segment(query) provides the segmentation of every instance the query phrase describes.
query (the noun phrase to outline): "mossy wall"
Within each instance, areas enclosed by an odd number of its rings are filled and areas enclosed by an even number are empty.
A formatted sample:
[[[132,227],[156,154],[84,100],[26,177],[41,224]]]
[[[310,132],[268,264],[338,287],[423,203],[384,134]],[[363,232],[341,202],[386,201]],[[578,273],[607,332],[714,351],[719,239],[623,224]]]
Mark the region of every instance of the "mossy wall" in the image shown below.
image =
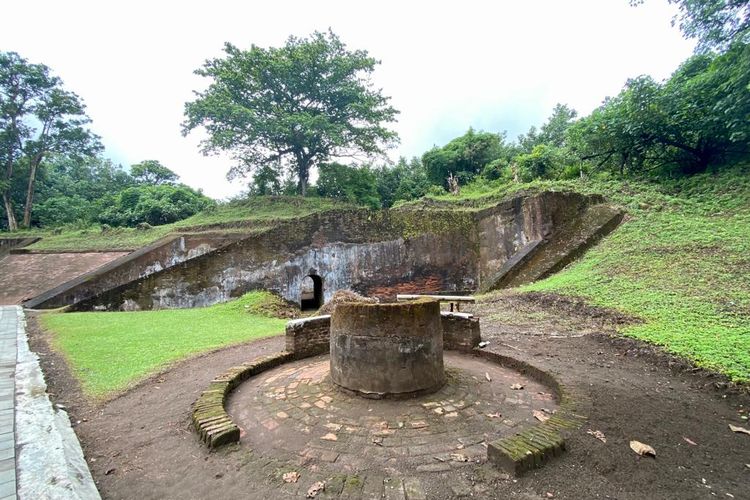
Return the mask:
[[[145,309],[198,307],[228,300],[253,289],[270,290],[293,302],[299,302],[304,278],[312,273],[322,278],[324,299],[328,300],[337,289],[348,289],[366,295],[392,299],[397,293],[472,292],[478,288],[483,277],[495,271],[527,240],[551,233],[564,217],[574,217],[590,199],[580,195],[561,193],[542,193],[531,196],[520,196],[484,210],[438,209],[399,209],[374,212],[362,209],[333,210],[279,223],[271,229],[247,237],[202,256],[110,290],[78,304],[76,309]]]

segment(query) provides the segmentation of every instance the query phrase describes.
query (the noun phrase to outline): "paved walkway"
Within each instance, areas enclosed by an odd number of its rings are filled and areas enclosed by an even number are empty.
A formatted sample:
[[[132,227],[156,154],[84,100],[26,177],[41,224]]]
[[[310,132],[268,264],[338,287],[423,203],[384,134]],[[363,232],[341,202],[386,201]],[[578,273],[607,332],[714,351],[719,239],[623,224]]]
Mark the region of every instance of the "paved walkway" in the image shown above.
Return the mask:
[[[26,336],[23,310],[16,306],[0,306],[0,499],[99,500],[99,494],[92,479],[77,438],[64,411],[53,407],[46,392],[47,387],[36,355],[30,350]]]
[[[16,341],[19,318],[18,307],[0,306],[0,500],[16,498],[15,440],[14,436],[15,426],[14,409],[16,350]]]

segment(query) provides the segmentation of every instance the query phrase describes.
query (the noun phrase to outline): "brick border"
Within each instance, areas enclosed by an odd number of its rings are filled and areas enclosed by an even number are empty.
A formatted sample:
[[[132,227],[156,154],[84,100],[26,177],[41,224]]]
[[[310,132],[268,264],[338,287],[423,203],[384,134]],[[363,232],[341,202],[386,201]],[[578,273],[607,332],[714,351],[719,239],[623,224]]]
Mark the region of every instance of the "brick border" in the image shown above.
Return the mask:
[[[558,399],[559,408],[549,419],[511,436],[499,439],[488,443],[487,454],[488,461],[510,474],[519,476],[528,471],[540,467],[553,458],[561,455],[565,450],[565,439],[562,433],[567,430],[579,429],[587,417],[576,413],[577,405],[571,396],[569,389],[548,373],[526,362],[494,352],[475,349],[474,354],[502,366],[513,369],[552,388]]]
[[[231,419],[224,409],[224,405],[228,395],[240,384],[247,379],[260,373],[294,359],[293,353],[283,351],[277,354],[263,357],[231,368],[221,375],[212,380],[208,387],[193,404],[192,421],[201,441],[205,443],[209,448],[213,449],[225,444],[240,442],[240,429]]]
[[[513,435],[490,442],[487,448],[487,460],[512,475],[518,476],[529,470],[540,467],[553,458],[561,455],[565,450],[564,431],[580,428],[586,417],[576,413],[577,406],[568,389],[550,374],[526,362],[498,353],[475,348],[464,352],[517,371],[538,381],[552,389],[557,397],[559,405],[557,412],[547,420]],[[240,442],[240,430],[225,411],[224,405],[229,394],[240,384],[251,377],[290,361],[301,359],[321,354],[318,336],[312,345],[302,344],[300,350],[284,351],[233,367],[214,379],[193,404],[192,420],[200,439],[211,449],[227,444]],[[307,320],[289,322],[287,329],[287,342],[293,341],[302,333]],[[309,320],[315,331],[325,329],[330,317],[316,317]]]

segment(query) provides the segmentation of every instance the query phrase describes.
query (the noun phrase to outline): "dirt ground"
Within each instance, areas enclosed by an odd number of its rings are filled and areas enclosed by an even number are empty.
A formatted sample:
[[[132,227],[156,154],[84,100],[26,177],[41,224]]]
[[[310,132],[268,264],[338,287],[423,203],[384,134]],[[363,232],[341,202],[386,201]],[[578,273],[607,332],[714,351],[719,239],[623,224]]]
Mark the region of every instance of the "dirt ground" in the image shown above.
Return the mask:
[[[749,414],[750,396],[717,376],[698,370],[647,345],[614,335],[615,328],[631,319],[567,299],[548,295],[503,293],[473,307],[481,319],[483,339],[490,341],[486,348],[524,360],[553,374],[574,393],[579,409],[588,419],[581,428],[567,435],[567,453],[546,466],[514,480],[482,463],[449,470],[413,474],[424,498],[451,498],[470,496],[475,498],[564,499],[682,499],[723,498],[750,499],[750,435],[731,432],[728,424],[750,427],[741,417]],[[283,348],[283,338],[277,337],[241,345],[185,361],[108,402],[99,405],[85,400],[61,357],[48,348],[46,333],[40,330],[32,312],[29,322],[31,348],[40,354],[53,399],[69,411],[102,498],[251,498],[304,496],[313,479],[328,480],[330,487],[317,498],[335,497],[343,490],[332,486],[342,478],[326,477],[325,465],[305,459],[293,465],[303,473],[298,484],[284,484],[279,475],[291,465],[258,454],[242,443],[211,454],[200,444],[189,424],[190,405],[214,376],[234,365]],[[364,477],[361,497],[376,498],[381,491],[370,487],[390,480],[387,472]],[[656,449],[656,458],[640,457],[628,447],[631,439],[647,443]],[[606,437],[605,444],[586,431],[601,431]]]

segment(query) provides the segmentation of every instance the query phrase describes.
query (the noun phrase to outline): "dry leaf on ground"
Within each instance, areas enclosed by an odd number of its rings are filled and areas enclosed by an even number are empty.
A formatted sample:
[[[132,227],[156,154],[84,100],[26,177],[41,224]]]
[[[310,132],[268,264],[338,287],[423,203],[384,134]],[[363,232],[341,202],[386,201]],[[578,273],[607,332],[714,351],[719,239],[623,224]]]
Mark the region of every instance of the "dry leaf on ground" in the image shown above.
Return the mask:
[[[697,446],[697,443],[692,440],[688,438],[683,436],[683,440],[689,444],[695,446]]]
[[[589,434],[593,436],[597,439],[604,443],[608,442],[607,441],[604,433],[598,430],[594,430],[590,429],[586,433]]]
[[[300,477],[299,473],[295,471],[291,471],[283,474],[283,478],[284,482],[289,483],[296,483]]]
[[[656,457],[655,449],[648,445],[635,440],[630,441],[630,446],[633,451],[642,456],[649,456]]]
[[[545,422],[546,421],[550,418],[547,414],[542,411],[536,410],[533,411],[533,416],[538,420],[541,422]]]
[[[750,429],[748,429],[743,427],[735,426],[731,424],[729,424],[729,426],[730,430],[736,433],[743,433],[749,435],[750,435]]]
[[[514,390],[521,390],[525,387],[521,384],[517,383],[512,385],[511,384],[511,389]]]
[[[325,482],[319,481],[315,483],[308,489],[307,493],[306,498],[314,498],[320,492],[325,490]]]

